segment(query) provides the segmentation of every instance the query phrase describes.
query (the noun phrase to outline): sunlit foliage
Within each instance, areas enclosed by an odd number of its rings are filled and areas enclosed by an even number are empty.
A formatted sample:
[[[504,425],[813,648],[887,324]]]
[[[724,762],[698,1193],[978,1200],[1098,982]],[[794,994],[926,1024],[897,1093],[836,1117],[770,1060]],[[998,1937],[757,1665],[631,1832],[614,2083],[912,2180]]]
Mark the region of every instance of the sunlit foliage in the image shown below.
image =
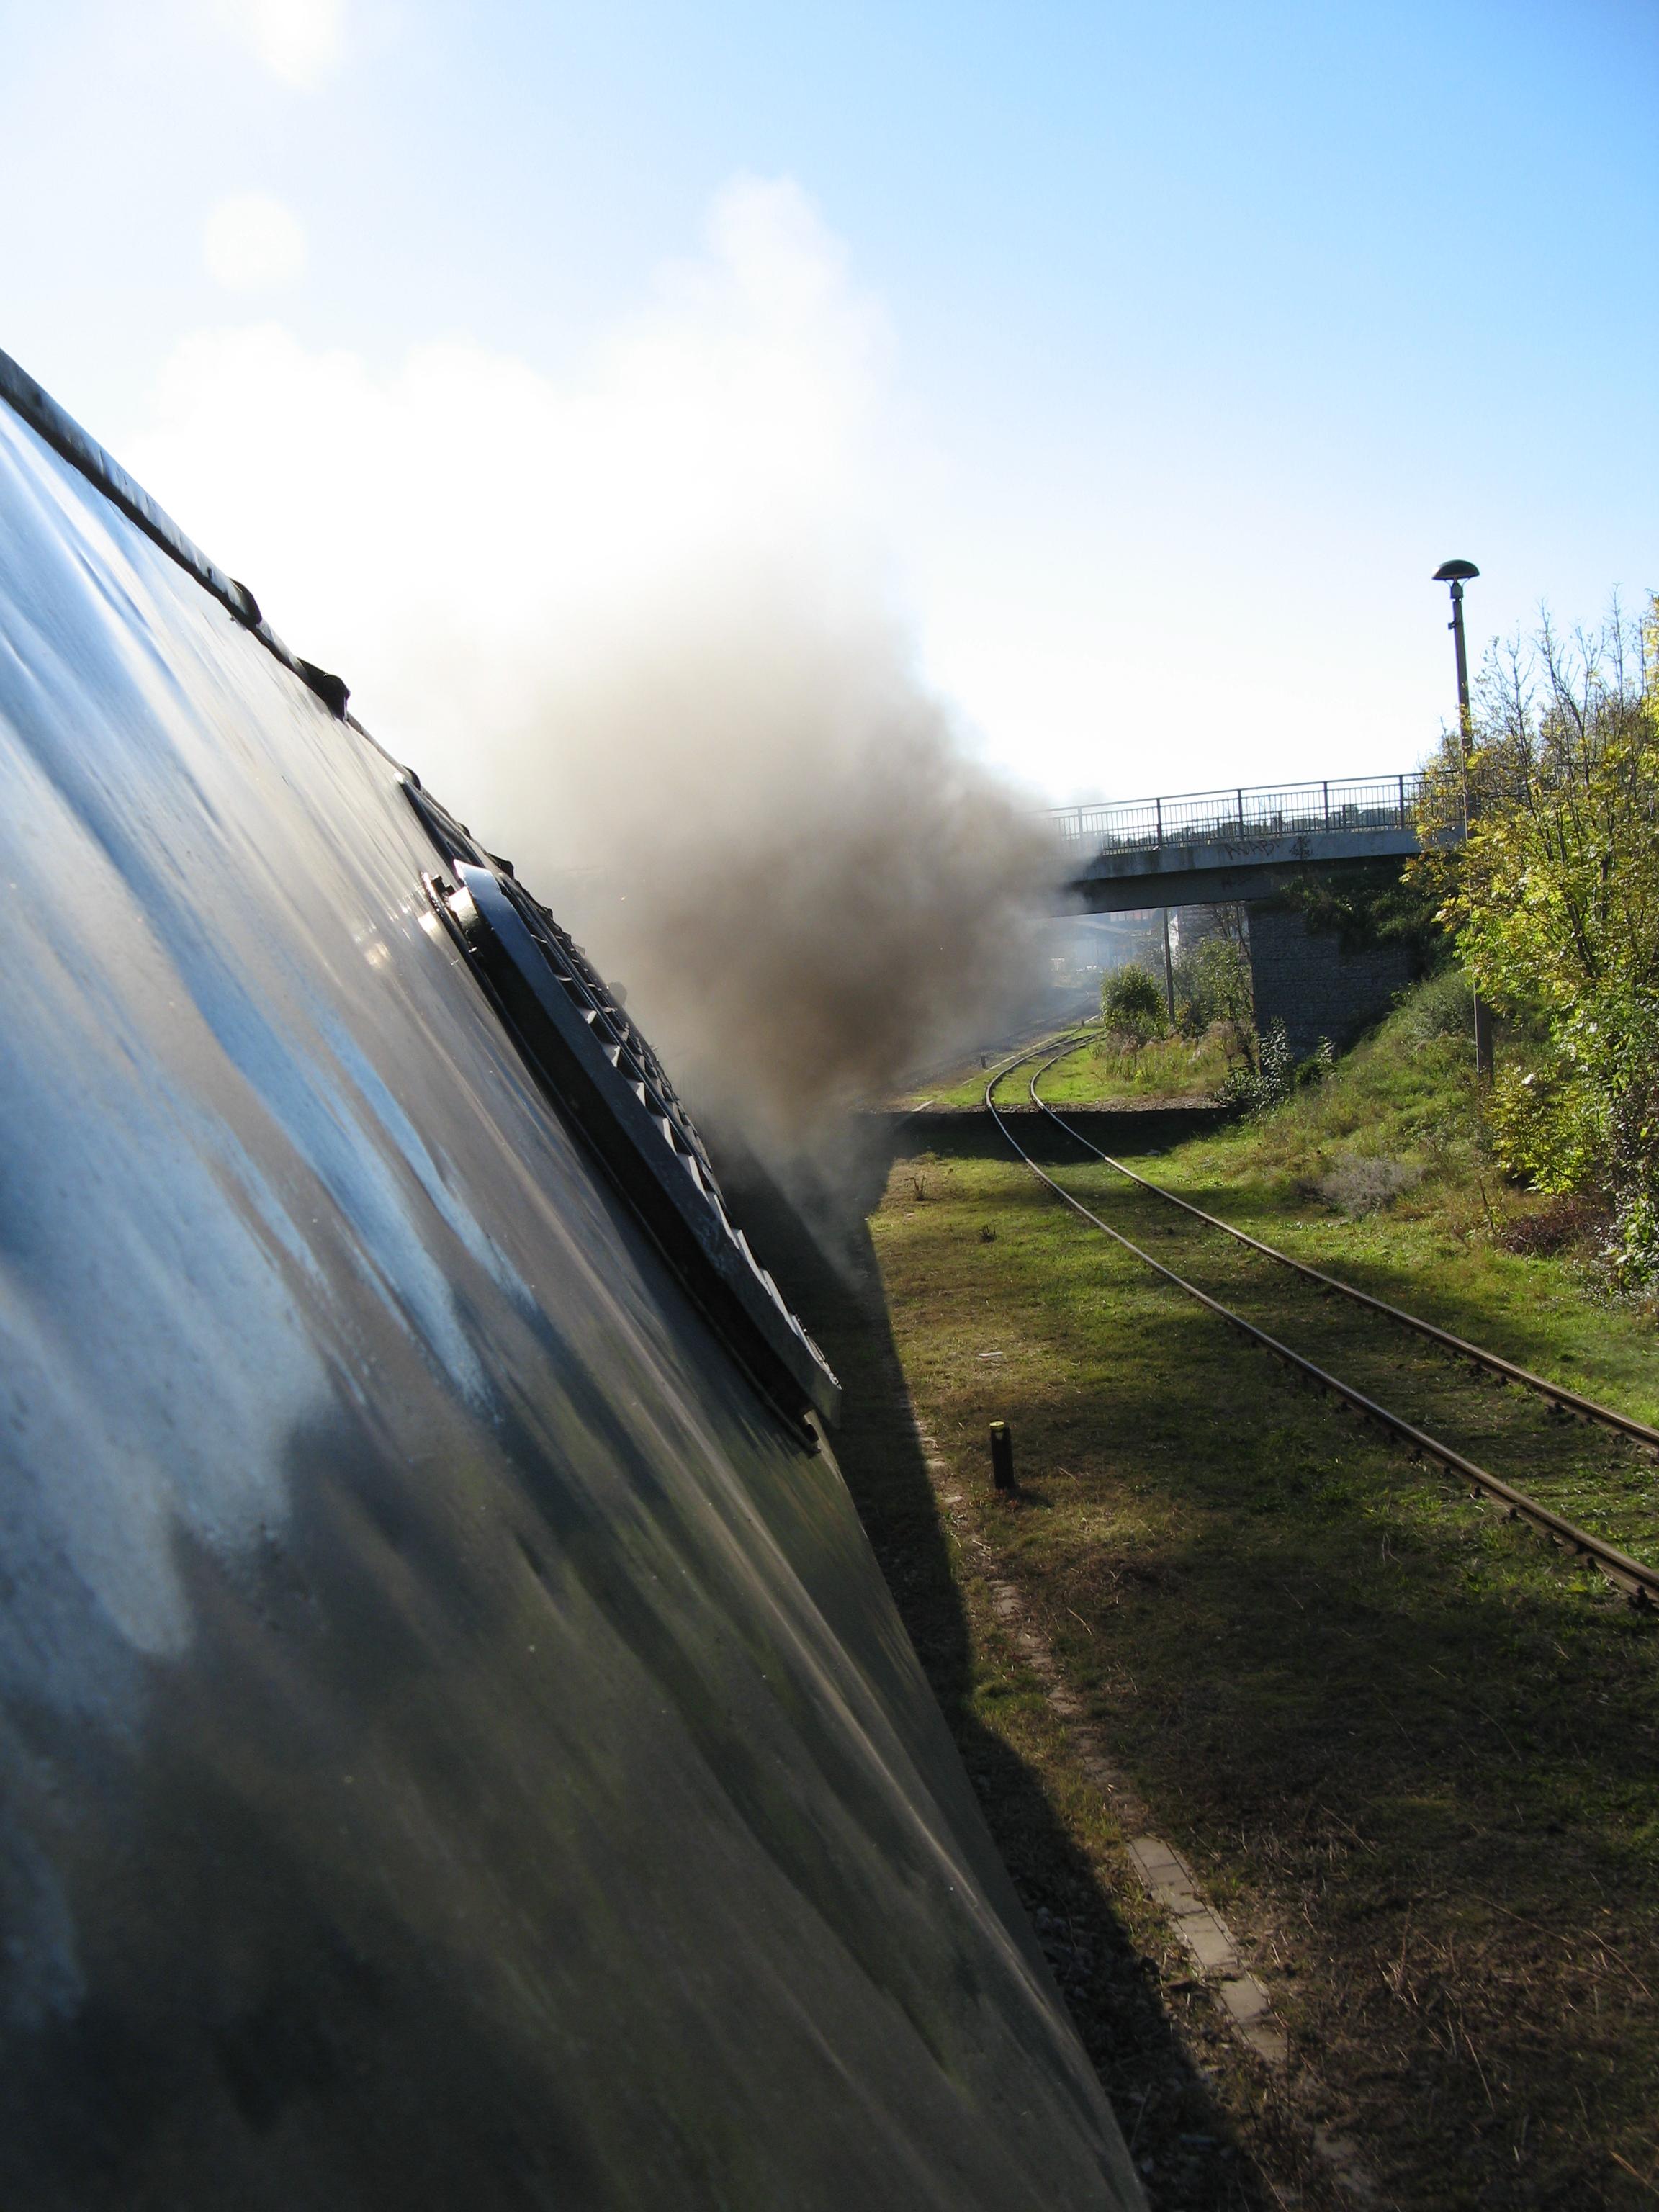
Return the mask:
[[[1547,621],[1532,643],[1490,658],[1480,686],[1470,751],[1449,738],[1424,803],[1425,828],[1445,833],[1468,824],[1466,843],[1431,845],[1419,866],[1438,885],[1463,964],[1497,1011],[1534,1027],[1541,1042],[1532,1066],[1501,1069],[1488,1108],[1499,1158],[1509,1170],[1546,1192],[1603,1188],[1617,1206],[1608,1259],[1614,1280],[1632,1291],[1659,1291],[1659,601],[1636,623],[1614,615],[1599,633],[1562,640]]]

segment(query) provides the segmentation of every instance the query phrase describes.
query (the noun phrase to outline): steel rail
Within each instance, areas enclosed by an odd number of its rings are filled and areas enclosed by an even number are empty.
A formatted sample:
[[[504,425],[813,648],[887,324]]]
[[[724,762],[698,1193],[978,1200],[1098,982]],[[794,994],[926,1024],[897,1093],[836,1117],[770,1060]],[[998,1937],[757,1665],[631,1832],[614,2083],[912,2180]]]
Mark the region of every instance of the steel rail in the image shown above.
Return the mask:
[[[1005,1066],[986,1086],[985,1104],[1015,1154],[1062,1202],[1168,1282],[1187,1294],[1224,1323],[1407,1445],[1413,1456],[1429,1459],[1471,1484],[1476,1492],[1503,1504],[1510,1518],[1522,1520],[1597,1567],[1614,1586],[1640,1606],[1659,1603],[1659,1568],[1650,1567],[1568,1521],[1443,1443],[1411,1424],[1228,1308],[1132,1242],[1066,1191],[1024,1151],[992,1099],[992,1090],[1008,1069]],[[1041,1045],[1018,1057],[1034,1060]]]
[[[1612,1427],[1650,1449],[1659,1450],[1659,1430],[1545,1378],[1413,1314],[1309,1265],[1196,1206],[1137,1172],[1093,1143],[1040,1097],[1036,1087],[1042,1076],[1073,1047],[1057,1052],[1032,1074],[1027,1087],[1033,1102],[1073,1139],[1129,1181],[1315,1283],[1384,1316],[1462,1358],[1468,1359],[1510,1382],[1531,1389],[1582,1419]]]

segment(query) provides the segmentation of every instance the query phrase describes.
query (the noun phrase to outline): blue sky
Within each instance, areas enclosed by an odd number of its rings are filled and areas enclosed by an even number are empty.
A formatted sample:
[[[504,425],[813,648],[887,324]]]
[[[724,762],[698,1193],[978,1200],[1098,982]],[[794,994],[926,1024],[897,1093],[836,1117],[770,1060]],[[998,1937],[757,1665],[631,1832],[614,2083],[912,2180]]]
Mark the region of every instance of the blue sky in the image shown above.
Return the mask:
[[[1659,303],[1651,274],[1659,193],[1659,14],[1649,0],[1445,6],[793,5],[611,0],[604,8],[398,0],[64,0],[46,9],[0,5],[0,173],[12,218],[0,243],[0,340],[258,591],[299,648],[355,671],[369,718],[410,719],[393,676],[384,582],[418,523],[389,534],[355,453],[405,437],[409,469],[446,440],[432,520],[484,551],[502,516],[499,492],[470,504],[465,362],[475,361],[499,469],[514,406],[574,421],[603,386],[610,453],[630,448],[629,406],[649,409],[636,449],[659,452],[677,362],[708,386],[684,432],[720,463],[672,486],[661,539],[695,562],[699,531],[722,536],[721,470],[745,514],[768,510],[774,460],[785,477],[771,518],[859,562],[984,755],[1051,799],[1407,767],[1432,743],[1450,691],[1443,596],[1427,578],[1453,552],[1480,563],[1469,605],[1476,639],[1529,622],[1540,599],[1571,621],[1659,584]],[[538,535],[592,536],[610,506],[601,469],[558,497],[571,440],[562,428],[538,467]],[[413,349],[457,346],[444,432],[401,386]],[[773,212],[730,251],[708,244],[737,179]],[[732,319],[758,315],[771,337],[727,380]],[[361,414],[349,445],[331,445],[326,413],[346,376]],[[619,499],[638,536],[659,538],[647,486]],[[639,377],[616,363],[645,326],[654,366]]]

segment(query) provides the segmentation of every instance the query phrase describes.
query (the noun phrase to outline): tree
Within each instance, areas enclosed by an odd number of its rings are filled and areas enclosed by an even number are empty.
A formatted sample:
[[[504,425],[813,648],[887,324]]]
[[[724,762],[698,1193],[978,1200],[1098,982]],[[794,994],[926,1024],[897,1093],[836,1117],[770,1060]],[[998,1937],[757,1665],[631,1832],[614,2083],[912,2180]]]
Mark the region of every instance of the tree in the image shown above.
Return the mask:
[[[1244,1032],[1253,1018],[1252,981],[1248,954],[1242,945],[1228,935],[1218,933],[1181,946],[1174,964],[1174,983],[1178,1011],[1178,1025],[1186,1035],[1200,1037],[1214,1022],[1223,1021]]]
[[[1456,738],[1449,738],[1430,778],[1421,811],[1425,851],[1419,867],[1437,884],[1465,967],[1498,1012],[1532,1021],[1542,1034],[1541,1066],[1500,1072],[1489,1109],[1500,1158],[1543,1190],[1602,1188],[1617,1209],[1610,1255],[1615,1276],[1631,1288],[1659,1290],[1659,600],[1637,624],[1614,613],[1601,631],[1561,639],[1547,618],[1532,644],[1490,655],[1479,685],[1474,748],[1466,763]],[[1432,842],[1468,823],[1465,842]]]
[[[1102,988],[1103,1018],[1106,1029],[1128,1037],[1138,1045],[1165,1033],[1169,1024],[1163,987],[1150,970],[1133,962],[1114,970],[1104,978]]]

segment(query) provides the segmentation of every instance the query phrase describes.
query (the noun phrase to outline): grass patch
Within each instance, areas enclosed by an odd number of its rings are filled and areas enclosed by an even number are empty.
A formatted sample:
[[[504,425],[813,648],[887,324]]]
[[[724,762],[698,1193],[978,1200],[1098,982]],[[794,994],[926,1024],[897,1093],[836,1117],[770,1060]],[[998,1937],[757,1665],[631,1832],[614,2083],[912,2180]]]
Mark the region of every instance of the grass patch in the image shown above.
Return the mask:
[[[1110,1035],[1086,1042],[1056,1064],[1042,1079],[1042,1095],[1057,1106],[1067,1103],[1205,1103],[1214,1097],[1229,1071],[1231,1025],[1217,1024],[1196,1040],[1177,1036],[1154,1039],[1133,1048]]]

